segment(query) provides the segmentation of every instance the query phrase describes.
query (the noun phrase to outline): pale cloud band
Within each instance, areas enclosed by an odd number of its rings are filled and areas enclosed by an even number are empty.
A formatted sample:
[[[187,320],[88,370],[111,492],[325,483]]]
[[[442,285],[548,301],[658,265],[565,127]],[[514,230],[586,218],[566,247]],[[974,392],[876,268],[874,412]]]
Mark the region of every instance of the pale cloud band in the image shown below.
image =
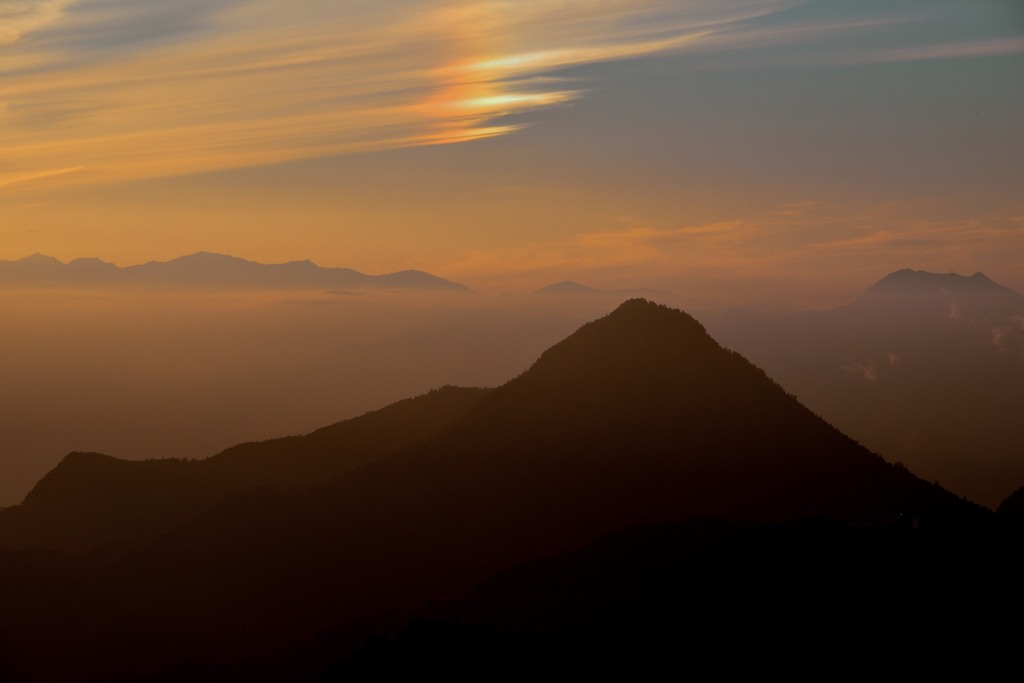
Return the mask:
[[[958,42],[890,50],[872,55],[863,55],[859,61],[866,63],[876,63],[902,61],[914,61],[934,59],[947,59],[1015,55],[1024,54],[1024,38],[1002,38],[978,41]]]

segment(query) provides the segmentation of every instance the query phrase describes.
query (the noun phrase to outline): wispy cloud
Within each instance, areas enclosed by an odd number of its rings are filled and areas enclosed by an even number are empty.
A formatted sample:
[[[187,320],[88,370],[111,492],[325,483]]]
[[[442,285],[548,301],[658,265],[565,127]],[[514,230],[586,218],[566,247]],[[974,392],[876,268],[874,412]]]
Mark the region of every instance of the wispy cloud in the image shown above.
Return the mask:
[[[201,172],[367,150],[467,141],[513,132],[524,124],[506,117],[571,102],[584,94],[579,85],[547,76],[555,69],[666,52],[713,40],[731,26],[794,4],[791,0],[667,3],[660,0],[539,0],[467,2],[414,0],[285,3],[281,0],[152,0],[0,1],[0,43],[7,44],[0,68],[0,163],[19,177],[51,182],[110,181]],[[83,168],[75,176],[49,174],[48,168]]]
[[[61,16],[65,8],[75,0],[0,0],[0,48],[15,43],[25,35],[41,28],[53,22]]]
[[[4,174],[0,174],[0,187],[30,182],[42,179],[64,176],[80,172],[85,169],[82,167],[68,167],[70,168],[51,169],[20,174],[16,173]]]
[[[797,67],[814,68],[895,63],[913,61],[994,57],[1024,54],[1024,12],[1014,0],[978,0],[972,3],[938,4],[923,0],[885,5],[848,3],[817,4],[807,14],[787,13],[758,22],[739,24],[707,47],[723,54],[712,66],[720,69]]]
[[[940,44],[888,49],[872,54],[863,54],[856,60],[865,63],[876,63],[938,59],[946,59],[1024,54],[1024,36],[961,42],[949,42]]]
[[[809,15],[784,11],[806,5],[804,0],[441,0],[307,0],[301,3],[269,0],[0,0],[0,173],[41,183],[104,182],[212,171],[371,150],[471,141],[515,132],[527,124],[522,114],[575,102],[601,83],[566,80],[566,68],[680,51],[717,51],[726,65],[725,51],[744,50],[767,64],[792,59],[815,65],[1021,53],[1021,40],[1013,37],[964,37],[955,43],[927,40],[905,44],[888,36],[879,49],[864,51],[862,35],[926,21],[928,16],[846,9]],[[815,49],[766,59],[757,49],[808,45]],[[52,174],[49,169],[82,168],[75,174]],[[17,181],[4,187],[26,188],[33,183]]]

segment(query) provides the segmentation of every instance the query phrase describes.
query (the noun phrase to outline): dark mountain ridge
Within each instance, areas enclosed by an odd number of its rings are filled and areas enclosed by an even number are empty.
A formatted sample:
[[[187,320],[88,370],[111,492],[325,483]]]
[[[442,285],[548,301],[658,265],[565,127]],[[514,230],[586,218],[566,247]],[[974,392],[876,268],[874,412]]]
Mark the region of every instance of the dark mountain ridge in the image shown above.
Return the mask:
[[[429,437],[371,457],[331,481],[299,489],[254,489],[225,498],[177,526],[127,547],[67,557],[42,572],[31,570],[34,555],[0,556],[0,636],[22,670],[53,680],[144,677],[188,661],[209,672],[222,664],[268,680],[299,677],[294,668],[286,675],[260,664],[299,648],[307,672],[322,671],[333,657],[351,651],[396,615],[415,613],[427,602],[463,594],[484,578],[522,563],[574,552],[606,535],[634,528],[711,517],[740,522],[772,523],[819,519],[866,528],[914,528],[934,533],[988,524],[993,516],[867,451],[807,410],[744,358],[719,346],[690,315],[641,300],[631,300],[547,350],[526,372],[475,402],[467,395],[465,413]],[[281,445],[297,461],[307,457],[308,439]],[[70,465],[108,466],[103,459],[77,458]],[[46,657],[58,642],[61,659]],[[235,453],[239,466],[251,458]]]
[[[93,258],[80,258],[65,264],[51,257],[37,254],[15,261],[0,261],[0,282],[30,286],[104,286],[127,285],[268,289],[273,288],[324,289],[371,288],[469,291],[467,287],[418,270],[407,270],[381,275],[368,275],[349,268],[323,268],[308,260],[274,264],[264,264],[231,256],[206,252],[199,252],[163,262],[153,261],[144,264],[122,267]]]
[[[180,459],[129,461],[93,453],[70,453],[34,487],[21,505],[0,510],[0,548],[78,551],[156,536],[200,515],[230,494],[251,489],[280,490],[330,481],[382,455],[434,436],[456,421],[490,391],[485,389],[445,387],[416,398],[403,400],[379,410],[314,431],[310,434],[237,445],[202,461]]]

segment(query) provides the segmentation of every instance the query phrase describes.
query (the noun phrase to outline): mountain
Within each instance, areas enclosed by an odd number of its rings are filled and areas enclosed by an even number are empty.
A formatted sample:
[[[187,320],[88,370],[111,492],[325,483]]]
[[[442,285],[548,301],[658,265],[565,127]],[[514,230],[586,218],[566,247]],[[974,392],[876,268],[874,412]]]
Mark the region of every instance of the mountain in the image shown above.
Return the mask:
[[[864,295],[865,300],[875,297],[898,296],[951,297],[976,295],[1000,297],[1005,300],[1011,301],[1020,298],[1013,290],[996,283],[979,271],[971,276],[962,276],[955,273],[941,274],[909,269],[901,269],[886,276],[867,290]]]
[[[536,291],[535,294],[544,295],[577,296],[593,297],[598,296],[623,298],[624,297],[648,297],[661,298],[669,293],[654,289],[627,289],[605,290],[592,287],[571,281],[563,281],[548,285]]]
[[[488,393],[486,389],[446,387],[307,434],[235,446],[204,460],[155,460],[129,461],[93,453],[70,453],[34,487],[21,505],[0,510],[0,548],[78,551],[154,537],[198,516],[231,494],[250,489],[280,490],[332,480],[380,456],[428,438],[455,422]]]
[[[323,268],[307,260],[276,264],[263,264],[231,256],[204,252],[199,252],[164,262],[155,261],[123,268],[97,259],[77,259],[65,264],[51,257],[38,254],[16,261],[0,261],[0,282],[25,286],[104,286],[127,285],[167,286],[193,288],[202,287],[247,289],[291,288],[296,289],[338,289],[371,288],[468,291],[467,287],[418,270],[407,270],[381,275],[367,275],[348,268]]]
[[[536,294],[579,294],[586,295],[607,293],[605,291],[575,282],[571,281],[563,281],[558,283],[554,283],[537,290]]]
[[[355,653],[368,637],[437,603],[467,595],[482,580],[545,558],[570,557],[609,535],[712,517],[730,524],[785,524],[821,521],[846,529],[896,529],[935,536],[988,525],[991,515],[871,453],[817,417],[741,356],[720,347],[690,315],[641,300],[631,300],[550,348],[526,372],[484,396],[463,394],[458,402],[464,413],[422,440],[397,438],[333,479],[295,488],[250,488],[222,498],[181,523],[126,544],[109,545],[88,553],[0,552],[0,648],[15,675],[53,680],[124,679],[298,679],[320,675],[337,659]],[[94,510],[107,504],[124,483],[111,483],[108,459],[86,455],[67,464],[72,476],[56,477],[35,496],[63,514],[52,523],[73,525],[78,517],[102,519]],[[217,456],[231,477],[265,481],[265,475],[330,455],[336,446],[319,447],[307,438],[278,443],[269,468],[250,449]],[[371,444],[389,434],[387,427],[364,432]]]
[[[462,598],[433,601],[403,625],[375,637],[351,655],[340,657],[320,681],[423,675],[423,671],[440,672],[460,681],[500,667],[501,673],[527,677],[539,671],[564,671],[574,676],[658,678],[674,666],[758,676],[775,669],[815,677],[839,662],[846,671],[869,673],[887,665],[928,669],[975,661],[983,651],[1001,666],[1012,665],[1017,647],[996,618],[1008,605],[1021,606],[1016,587],[1022,567],[1018,535],[995,533],[928,534],[918,529],[890,527],[852,528],[821,521],[770,525],[726,523],[716,519],[638,527],[604,536],[580,550],[527,563],[494,575]],[[933,648],[954,654],[939,661],[921,657]]]
[[[1024,485],[1015,491],[1002,502],[998,507],[997,512],[1002,515],[1020,520],[1024,519]]]
[[[703,317],[718,339],[752,359],[809,407],[848,434],[889,459],[902,462],[921,475],[993,508],[1024,481],[1024,462],[1018,440],[1019,406],[1024,404],[1024,297],[978,273],[970,277],[902,269],[883,278],[848,306],[824,312],[808,312],[777,318],[752,314]]]

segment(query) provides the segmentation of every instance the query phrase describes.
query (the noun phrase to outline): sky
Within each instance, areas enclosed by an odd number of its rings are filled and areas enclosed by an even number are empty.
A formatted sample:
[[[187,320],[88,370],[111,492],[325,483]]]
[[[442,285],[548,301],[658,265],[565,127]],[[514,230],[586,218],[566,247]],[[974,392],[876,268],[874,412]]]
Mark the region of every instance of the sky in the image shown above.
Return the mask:
[[[1012,0],[271,0],[0,0],[0,259],[17,259],[39,251],[65,260],[89,256],[127,265],[207,250],[271,263],[302,259],[374,273],[417,267],[488,292],[525,291],[568,278],[601,287],[653,287],[730,303],[781,298],[821,306],[858,292],[890,271],[905,267],[970,274],[977,271],[1024,292],[1024,2]]]

